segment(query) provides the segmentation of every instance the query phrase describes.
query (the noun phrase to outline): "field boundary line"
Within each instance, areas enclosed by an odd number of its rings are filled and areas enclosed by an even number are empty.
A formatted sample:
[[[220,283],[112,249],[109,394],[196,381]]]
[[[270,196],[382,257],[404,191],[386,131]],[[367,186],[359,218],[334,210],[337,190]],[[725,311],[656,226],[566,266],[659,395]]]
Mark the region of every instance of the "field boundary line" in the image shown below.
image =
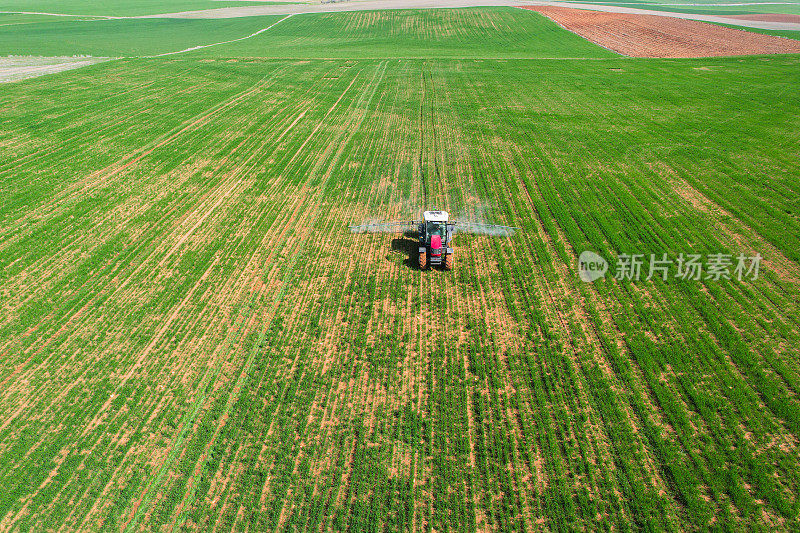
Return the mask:
[[[183,53],[197,50],[214,46],[236,42],[248,39],[267,31],[275,26],[293,16],[295,14],[289,14],[270,25],[244,37],[202,45],[192,47],[177,51],[163,53],[154,55],[142,56],[132,56],[139,58],[154,58],[161,57]]]
[[[616,54],[622,57],[633,57],[607,47],[597,42],[593,41],[582,35],[566,27],[554,18],[551,17],[539,11],[529,8],[525,6],[518,6],[518,9],[529,10],[534,11],[540,15],[544,17],[554,23],[562,29],[575,35],[594,45]]]
[[[520,57],[488,56],[444,56],[440,57],[408,56],[360,56],[356,57],[346,56],[317,56],[313,57],[301,56],[222,56],[212,59],[216,61],[223,61],[227,59],[252,60],[279,61],[374,61],[396,60],[417,61],[434,61],[438,62],[483,60],[488,61],[521,61],[544,60],[594,60],[601,61],[616,60],[620,57],[538,57],[534,56]],[[173,61],[197,61],[194,59],[178,59]],[[622,56],[623,58],[640,59],[653,59],[651,58],[633,58],[629,56]],[[127,59],[136,59],[136,57],[128,57]]]

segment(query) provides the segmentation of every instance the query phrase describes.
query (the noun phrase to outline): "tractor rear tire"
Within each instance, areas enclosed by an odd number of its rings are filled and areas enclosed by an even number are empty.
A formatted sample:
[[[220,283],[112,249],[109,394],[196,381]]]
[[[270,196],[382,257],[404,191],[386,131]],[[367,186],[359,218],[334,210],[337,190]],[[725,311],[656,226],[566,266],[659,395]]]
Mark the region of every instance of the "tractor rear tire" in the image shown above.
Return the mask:
[[[453,254],[450,253],[445,255],[444,265],[444,269],[448,271],[452,269],[453,265]]]
[[[421,270],[425,270],[427,265],[427,257],[426,252],[420,252],[419,255],[419,269]]]

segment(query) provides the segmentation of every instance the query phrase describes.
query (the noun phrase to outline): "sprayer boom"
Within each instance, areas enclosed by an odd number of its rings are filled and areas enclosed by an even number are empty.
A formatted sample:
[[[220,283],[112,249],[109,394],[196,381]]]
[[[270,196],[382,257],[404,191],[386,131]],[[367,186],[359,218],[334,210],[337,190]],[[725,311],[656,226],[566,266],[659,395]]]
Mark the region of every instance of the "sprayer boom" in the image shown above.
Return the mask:
[[[463,233],[492,236],[510,237],[520,228],[512,226],[453,221],[446,224],[453,227],[453,233]],[[418,230],[423,221],[415,220],[402,221],[371,223],[366,223],[349,226],[351,233],[399,233],[410,230]]]
[[[451,243],[453,235],[457,233],[467,233],[490,236],[511,237],[519,228],[510,226],[478,223],[474,222],[458,222],[450,220],[448,212],[435,209],[431,211],[425,211],[422,220],[392,221],[386,222],[367,222],[349,227],[352,233],[402,233],[408,231],[415,231],[418,236],[419,267],[423,270],[430,265],[441,265],[446,270],[451,270],[453,263],[453,250]]]
[[[374,223],[364,223],[357,225],[353,225],[349,226],[351,233],[400,233],[409,230],[416,230],[421,221],[415,220],[410,220],[408,221],[380,222]]]

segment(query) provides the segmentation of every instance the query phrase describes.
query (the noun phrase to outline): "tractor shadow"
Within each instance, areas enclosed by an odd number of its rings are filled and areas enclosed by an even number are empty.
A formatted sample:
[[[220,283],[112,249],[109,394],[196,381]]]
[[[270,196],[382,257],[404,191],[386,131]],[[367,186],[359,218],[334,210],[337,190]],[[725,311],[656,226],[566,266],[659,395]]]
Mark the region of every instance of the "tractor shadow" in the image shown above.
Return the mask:
[[[402,254],[405,258],[403,264],[410,269],[415,270],[419,270],[418,261],[418,253],[419,241],[416,239],[408,238],[408,234],[404,234],[403,237],[396,238],[391,241],[391,248],[392,252]]]

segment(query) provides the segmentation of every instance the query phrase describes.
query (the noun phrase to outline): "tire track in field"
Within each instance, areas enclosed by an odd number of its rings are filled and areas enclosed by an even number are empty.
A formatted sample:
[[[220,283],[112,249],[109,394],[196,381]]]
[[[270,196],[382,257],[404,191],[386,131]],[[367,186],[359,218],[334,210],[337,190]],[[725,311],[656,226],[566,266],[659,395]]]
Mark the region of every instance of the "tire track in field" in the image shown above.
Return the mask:
[[[172,529],[181,525],[186,516],[181,511],[188,501],[193,502],[198,477],[205,471],[205,464],[208,460],[210,450],[229,418],[228,414],[237,397],[236,391],[243,390],[245,376],[251,367],[256,354],[251,353],[250,357],[246,360],[238,380],[232,390],[223,413],[220,417],[220,422],[208,443],[204,446],[204,450],[194,468],[194,474],[189,481],[186,492],[176,511]],[[277,254],[277,246],[268,244],[268,239],[272,242],[283,242],[288,238],[287,233],[291,225],[291,219],[282,224],[278,237],[273,237],[270,231],[265,232],[262,242],[258,249],[271,249],[270,255],[264,260],[264,264],[271,264]],[[292,219],[296,218],[305,202],[305,198],[298,196],[291,211]],[[269,286],[265,285],[256,291],[248,308],[252,308],[255,301],[266,295]],[[269,310],[262,320],[265,324],[269,325],[276,315],[274,306],[269,315]],[[262,329],[261,333],[254,346],[261,347],[264,333]],[[258,254],[254,254],[248,266],[253,264]],[[253,330],[252,319],[248,325],[249,329]],[[298,120],[295,120],[289,128],[290,130]],[[239,337],[245,336],[244,330]],[[306,115],[304,110],[300,116]],[[234,347],[234,341],[229,346]],[[286,278],[283,283],[287,283]]]
[[[225,346],[233,346],[239,341],[237,340],[246,334],[246,325],[242,320],[238,320],[239,325],[232,333],[228,334],[226,339],[220,346],[220,350],[215,350],[215,354],[218,351],[225,351]],[[221,368],[221,361],[213,371],[209,371],[197,388],[199,390],[203,390],[207,389],[210,383],[216,380]],[[197,411],[190,411],[185,417],[180,426],[185,431],[189,426],[188,421],[193,417],[197,416]],[[116,478],[116,474],[125,465],[121,463],[116,472],[111,477],[112,480]],[[250,300],[253,301],[262,293],[257,291]],[[87,519],[94,514],[94,509],[86,515]],[[199,399],[195,404],[198,408],[203,404]],[[251,257],[248,264],[251,264],[257,254]],[[277,248],[275,245],[273,253],[277,255]],[[272,233],[268,231],[264,234],[269,237]],[[220,292],[227,293],[228,288]],[[233,278],[229,278],[229,284],[232,282]],[[232,297],[239,298],[238,293]],[[97,499],[96,504],[103,500]],[[245,266],[243,272],[247,270],[247,266]],[[174,446],[174,444],[170,449],[170,453]],[[253,307],[249,305],[247,308]]]
[[[188,124],[184,123],[183,127],[179,130],[161,141],[160,144],[162,146],[175,139],[182,133],[190,129],[201,122],[205,123],[211,116],[237,102],[241,99],[252,94],[259,89],[260,81],[256,86],[247,90],[229,101],[213,107],[211,113],[203,112],[200,117],[196,117]],[[140,263],[139,267],[126,277],[125,281],[114,289],[106,296],[109,298],[124,290],[127,286],[148,263],[149,259],[158,252],[157,247],[151,254]],[[49,338],[45,341],[45,345],[49,344],[58,333],[63,333],[64,327],[53,336]],[[146,150],[147,154],[142,154],[136,158],[137,161],[153,151],[155,147],[153,148]],[[97,294],[94,301],[101,297],[102,292]],[[225,194],[228,194],[236,187],[234,186]],[[171,255],[175,251],[174,249],[168,254]],[[274,77],[277,73],[271,73]],[[141,241],[143,245],[147,241]],[[132,163],[128,162],[125,167]],[[33,356],[28,358],[29,361]],[[9,380],[8,376],[5,381]],[[159,265],[163,264],[163,260]],[[75,318],[75,314],[71,319]],[[267,78],[265,77],[262,82]]]
[[[560,325],[561,330],[568,332],[568,338],[572,338],[569,334],[570,329],[565,321],[565,317],[561,316],[556,316],[556,320],[553,324]],[[555,305],[556,300],[553,295],[549,290],[545,291],[540,287],[539,291],[542,291],[542,294],[549,294],[549,300],[551,301],[551,305],[547,306],[544,306],[545,310],[554,309],[558,309],[558,306]],[[601,439],[596,438],[595,440],[597,444],[601,444],[602,442],[613,443],[610,435],[606,435],[606,439],[600,438]],[[547,236],[546,231],[543,234],[544,228],[540,222],[537,232],[541,235]],[[585,317],[584,318],[583,329],[585,333],[589,333],[592,331],[587,328]],[[594,405],[594,403],[588,403],[588,397],[584,396],[584,399],[581,401],[586,405]],[[632,414],[633,413],[627,412],[629,423],[633,423]],[[551,257],[559,257],[555,254],[555,250],[551,248],[550,251]],[[564,277],[568,274],[562,271],[560,279],[567,279]],[[532,201],[529,197],[527,204],[529,205],[533,205]],[[517,157],[517,161],[524,161],[527,159]],[[534,282],[540,278],[540,276],[533,276]],[[609,457],[611,456],[607,450],[604,456]],[[507,195],[513,195],[513,193],[504,193],[504,198]],[[577,361],[573,360],[573,365],[578,365]],[[594,346],[599,346],[596,341],[598,340],[596,338]],[[525,235],[523,239],[527,240],[529,236]],[[534,253],[534,249],[532,247],[529,252]],[[518,253],[516,249],[512,250],[514,254]],[[580,369],[580,366],[575,366],[576,370]],[[551,315],[551,319],[556,315]],[[567,294],[570,294],[570,291],[567,291]],[[618,494],[618,499],[620,496],[618,492]],[[496,168],[495,170],[499,172]],[[567,290],[566,288],[563,290]],[[606,369],[608,368],[606,365]]]
[[[475,524],[487,524],[491,517],[499,528],[510,527],[515,519],[494,508],[494,499],[488,510],[479,502],[500,496],[517,509],[520,517],[532,527],[532,510],[526,494],[518,490],[521,476],[531,475],[520,461],[521,429],[508,422],[509,418],[499,418],[498,409],[507,414],[507,402],[501,399],[498,405],[493,398],[487,396],[481,405],[490,421],[482,420],[479,430],[474,417],[476,407],[472,398],[476,391],[474,385],[466,388],[467,413],[466,420],[471,462],[476,481],[468,489],[472,493]],[[459,127],[448,129],[449,124],[457,124],[458,120],[451,111],[457,108],[446,88],[436,87],[442,73],[432,70],[429,75],[430,125],[432,129],[431,156],[437,188],[434,196],[442,199],[449,211],[466,215],[465,195],[476,195],[472,172],[468,167],[470,159],[464,151]],[[501,303],[493,296],[496,291],[492,282],[486,280],[484,274],[490,270],[487,251],[473,247],[468,251],[463,247],[462,255],[470,254],[468,264],[466,258],[460,262],[459,269],[474,269],[477,264],[483,265],[482,271],[472,270],[468,277],[475,280],[479,292],[461,295],[451,290],[447,294],[457,295],[476,316],[486,315],[486,327],[491,338],[485,352],[495,357],[491,364],[498,369],[510,330],[509,317],[504,316]],[[493,431],[487,431],[487,427],[504,427],[512,438],[511,457],[495,458],[501,463],[507,458],[513,466],[513,474],[509,474],[509,491],[497,492],[481,474],[495,468],[488,458],[478,464],[476,457],[478,433],[481,437],[481,456],[488,457],[500,448]],[[465,365],[465,371],[470,375],[466,351],[472,348],[456,348],[456,352]],[[435,505],[442,494],[432,494],[431,505]],[[432,480],[448,474],[432,472]],[[507,372],[501,379],[507,383],[512,383]],[[442,103],[437,102],[437,98],[444,98]],[[444,152],[450,156],[445,160]],[[453,386],[445,382],[442,386]]]
[[[109,407],[111,403],[117,396],[119,391],[131,378],[139,367],[141,363],[164,336],[172,323],[176,320],[178,316],[203,282],[205,282],[218,261],[218,256],[195,283],[178,305],[173,308],[172,312],[164,323],[156,332],[151,341],[142,352],[136,361],[122,377],[114,392],[110,396],[100,409],[96,417],[87,424],[82,432],[81,437],[85,437],[87,433],[91,432],[102,420],[102,415]],[[233,186],[240,184],[241,180]]]
[[[198,209],[202,209],[203,207],[203,202],[202,199],[199,205],[202,207],[198,208]],[[206,195],[203,197],[206,198],[212,193],[210,193]],[[268,140],[265,140],[264,143],[269,142]],[[257,150],[255,153],[259,153]],[[247,164],[247,161],[244,163]],[[145,263],[147,262],[146,260]],[[241,147],[241,144],[240,145]]]
[[[319,189],[320,196],[315,203],[315,209],[314,222],[311,227],[316,227],[319,220],[323,194],[333,174],[333,170],[337,165],[352,137],[358,131],[366,116],[366,112],[385,73],[387,63],[382,61],[376,69],[372,79],[367,85],[359,100],[354,104],[355,112],[351,112],[351,116],[358,115],[357,110],[364,110],[360,115],[351,118],[347,128],[347,141],[343,141],[340,135],[339,147],[328,164],[327,170],[323,175],[324,180]],[[319,162],[309,174],[316,175],[321,168]],[[261,490],[262,500],[267,493],[268,483]],[[279,525],[281,517],[285,517],[285,504],[279,517]],[[364,100],[370,86],[372,89],[366,102]],[[292,369],[296,367],[298,359],[294,360]],[[317,160],[322,162],[327,157],[322,157]],[[286,489],[292,491],[291,486]],[[308,302],[307,298],[302,300]]]
[[[329,109],[311,133],[302,144],[290,161],[289,166],[292,164],[303,150],[310,140],[319,130],[325,121],[338,106],[338,105],[358,78],[356,75],[351,82],[336,101]],[[128,523],[124,529],[129,530],[136,526],[136,519],[135,517],[140,515],[138,509],[135,509],[133,513],[129,518]],[[239,379],[243,380],[247,369],[252,363],[253,358],[258,353],[256,349],[245,364]],[[301,245],[297,250],[293,257],[293,263],[300,256],[305,245],[305,238],[300,239]],[[289,278],[286,278],[281,288],[277,294],[278,302],[283,297]],[[313,220],[316,220],[319,215],[319,207],[321,203],[318,198],[318,202],[314,202],[316,215],[312,216]],[[170,463],[164,463],[161,469],[161,472],[155,482],[156,483],[170,465]],[[339,150],[338,154],[329,168],[333,167],[340,156],[344,145],[341,146]],[[320,187],[320,194],[325,188],[327,181],[330,177],[330,171],[326,177],[325,183]],[[226,414],[235,402],[235,398],[227,403]],[[316,174],[316,168],[322,163],[318,163],[314,170],[310,172],[311,177]],[[298,117],[291,125],[292,128],[299,119]],[[326,158],[323,156],[318,159],[318,161],[322,161]],[[372,93],[374,96],[374,94],[377,83]],[[309,228],[314,226],[313,222],[309,227]],[[288,271],[291,271],[291,264]],[[219,431],[220,427],[216,429]]]
[[[517,323],[509,313],[510,307],[506,300],[511,297],[496,286],[495,280],[488,280],[489,288],[484,285],[485,276],[476,273],[472,277],[480,282],[480,303],[473,294],[466,298],[468,307],[472,309],[473,316],[479,316],[492,308],[495,315],[491,322],[491,330],[502,342],[502,346],[497,347],[497,368],[503,372],[503,382],[515,390],[523,389],[528,391],[528,398],[534,393],[517,379],[509,364],[508,355],[504,355],[510,347],[523,345]],[[482,219],[482,211],[468,215],[470,203],[479,202],[470,155],[460,127],[451,128],[439,127],[445,136],[450,135],[449,142],[444,138],[447,153],[457,152],[457,156],[449,159],[455,177],[444,181],[450,185],[446,194],[456,212]],[[521,425],[519,407],[513,408],[509,400],[505,400],[503,420],[509,432],[514,438],[512,449],[514,476],[512,480],[514,493],[518,496],[519,510],[529,530],[533,530],[534,511],[528,492],[518,488],[525,483],[524,479],[533,480],[534,474],[528,466],[534,464],[532,447],[528,446],[524,429]],[[468,427],[471,463],[475,466],[475,425],[472,401],[473,388],[469,388],[466,400],[468,407]],[[436,91],[444,100],[439,109],[449,110],[449,115],[440,122],[457,124],[461,121],[452,110],[459,107],[446,87]],[[473,257],[472,266],[478,263],[482,266],[481,273],[489,272],[495,269],[490,263],[488,250],[480,250],[473,246],[469,252]],[[478,487],[474,487],[475,522],[479,521]],[[464,363],[466,372],[469,368],[467,354],[459,354]],[[441,166],[445,175],[448,168],[443,159]],[[463,324],[457,331],[465,331]]]
[[[139,56],[143,58],[156,58],[178,54],[215,46],[246,40],[256,36],[267,31],[273,27],[295,15],[293,14],[288,14],[283,18],[272,24],[247,36],[230,40],[212,43],[211,44],[199,45],[181,50],[153,55],[147,56]]]
[[[198,287],[194,286],[196,287],[192,290],[194,290]],[[200,283],[199,281],[198,284]],[[77,385],[77,382],[76,383]]]
[[[35,215],[40,217],[37,221],[37,227],[48,221],[49,217],[44,215],[40,216],[39,209],[46,211],[64,203],[70,202],[75,198],[81,196],[101,182],[105,182],[108,187],[107,180],[119,175],[122,171],[149,155],[158,148],[162,148],[186,133],[206,124],[217,115],[226,110],[233,107],[240,101],[256,94],[274,84],[277,76],[290,68],[286,65],[278,68],[266,75],[252,86],[226,100],[215,105],[188,119],[175,128],[172,132],[167,133],[155,139],[149,143],[120,158],[115,162],[98,171],[93,172],[83,179],[73,182],[48,202],[20,219],[17,223],[21,224]],[[16,239],[7,241],[0,245],[0,251],[13,242],[20,239],[24,235],[18,235]]]
[[[318,214],[314,216],[314,219],[316,219],[319,217],[321,202],[317,202],[313,205],[315,205],[315,212]],[[335,167],[336,165],[336,161],[341,156],[339,155],[335,155],[334,158],[333,162],[329,164],[328,168],[331,169]],[[296,366],[297,362],[296,358],[291,367],[288,371],[290,375],[295,370],[293,370]],[[226,501],[222,503],[222,508],[224,513],[224,509],[228,506],[227,502],[227,498],[226,497]],[[264,494],[266,494],[266,488],[268,485],[261,489],[262,495],[262,499]],[[348,129],[352,130],[351,134],[352,136],[352,131],[356,131],[355,130],[352,126],[348,126],[347,130]],[[307,298],[300,298],[300,301],[311,301]],[[313,170],[310,174],[314,175],[315,174],[317,173],[317,170]],[[315,269],[320,267],[319,263],[315,263]],[[323,184],[322,189],[321,187],[320,192],[325,189],[325,184]],[[316,238],[325,238],[321,236],[323,235],[318,235],[317,233],[314,234],[319,236]],[[311,224],[313,225],[308,227],[316,227],[316,224]],[[300,239],[304,242],[308,239]],[[321,159],[326,159],[326,157],[322,157]],[[327,174],[325,175],[330,174],[330,169]],[[273,425],[275,420],[273,417]],[[242,444],[242,448],[246,445]],[[294,257],[299,257],[299,255],[298,255]],[[283,295],[283,292],[279,293]],[[308,288],[305,290],[309,290]],[[318,165],[317,167],[314,168],[318,168]],[[374,82],[374,77],[373,80]],[[327,177],[326,180],[328,179]],[[238,452],[237,455],[238,457]]]
[[[220,417],[222,421],[215,430],[213,438],[205,445],[203,454],[201,454],[199,461],[194,468],[195,472],[204,471],[203,464],[208,460],[208,451],[227,420],[227,414],[235,403],[239,391],[243,389],[241,383],[245,381],[245,376],[251,366],[261,344],[261,340],[257,341],[254,349],[245,363],[239,377],[238,385],[234,387],[233,392],[226,403],[224,414]],[[262,321],[269,325],[274,318],[277,307],[277,303],[281,301],[287,285],[292,278],[289,274],[294,267],[298,255],[294,255],[294,261],[289,264],[288,269],[284,271],[282,284],[278,290],[277,295],[272,299],[273,305],[270,310]],[[192,482],[189,486],[180,505],[181,509],[186,503],[187,498],[192,501],[194,492]],[[291,225],[287,223],[282,226],[281,235],[285,234]],[[307,202],[298,200],[298,205],[303,205]],[[180,516],[180,509],[175,514],[178,520]],[[305,240],[305,236],[301,236],[301,240]]]
[[[218,256],[189,291],[183,299],[174,309],[172,313],[162,327],[158,330],[150,343],[145,349],[140,360],[147,356],[161,339],[169,327],[186,305],[200,285],[207,280],[208,276],[216,266],[218,261]],[[86,425],[80,436],[83,437],[88,433],[94,430],[101,419],[95,418]],[[25,514],[29,504],[33,500],[29,499],[12,520],[13,523],[17,522],[19,518]],[[137,367],[134,365],[123,377],[122,383],[117,389],[121,388],[133,374]],[[117,391],[115,391],[101,409],[100,414],[104,411],[117,396]],[[40,485],[36,492],[40,492],[54,476],[58,468]],[[4,429],[7,424],[19,414],[19,410],[15,415],[7,419],[3,426],[0,426],[0,432]],[[21,404],[20,410],[25,407],[25,404]]]
[[[165,262],[177,251],[194,232],[231,194],[235,190],[239,187],[244,179],[247,171],[243,171],[238,180],[228,187],[228,183],[224,182],[216,190],[205,196],[217,200],[209,207],[205,208],[203,203],[200,204],[196,211],[202,211],[202,214],[190,229],[185,232],[179,237],[174,245],[164,254],[155,268],[159,269],[163,267]],[[246,167],[261,152],[254,150],[251,154],[242,164],[242,168]],[[128,379],[137,366],[147,355],[148,350],[146,349],[137,362],[126,375]],[[115,292],[123,290],[127,284],[133,280],[138,270],[126,278],[126,280]],[[157,253],[157,249],[140,264],[140,269],[147,265],[149,260]],[[118,388],[123,387],[127,379],[123,379]],[[100,411],[104,411],[111,399],[109,400]],[[165,330],[168,326],[166,323],[159,331]],[[176,307],[176,312],[179,312],[182,304]],[[152,349],[152,343],[147,347]],[[224,192],[218,190],[224,188]],[[157,331],[156,337],[159,336]]]
[[[348,128],[349,132],[347,139],[341,142],[339,148],[333,157],[324,176],[324,182],[320,189],[320,196],[317,205],[322,205],[322,195],[333,173],[344,153],[345,148],[349,145],[354,134],[359,131],[368,114],[367,111],[370,107],[378,87],[382,81],[386,70],[387,62],[381,62],[376,69],[372,79],[355,105],[355,113],[356,117],[351,119],[351,123]],[[280,530],[288,517],[287,503],[283,503],[279,517],[277,526]],[[361,386],[357,387],[359,391],[366,389],[366,384],[362,382],[367,379],[366,373],[362,377]],[[299,464],[299,455],[292,470],[296,471]],[[288,491],[299,489],[296,485],[289,485]],[[304,446],[300,443],[299,451],[302,456]],[[319,214],[315,218],[315,227],[318,222]],[[369,92],[369,98],[365,100],[366,92]],[[300,301],[312,301],[308,298],[304,298]],[[342,220],[341,228],[345,225]],[[262,497],[266,493],[262,490]],[[313,370],[305,370],[310,373]],[[371,92],[368,90],[372,87]]]
[[[557,300],[549,290],[545,291],[539,283],[542,275],[535,275],[531,278],[538,288],[536,292],[540,292],[539,301],[532,302],[528,301],[528,295],[523,291],[518,296],[523,303],[521,304],[522,308],[530,306],[542,307],[547,310],[560,308],[556,304]],[[486,160],[487,172],[491,175],[495,174],[500,175],[509,175],[514,176],[515,174],[512,162],[506,160],[504,166],[500,163],[496,163],[494,159],[483,155],[482,157]],[[609,437],[601,432],[597,432],[598,426],[593,426],[595,431],[592,444],[595,448],[594,450],[598,458],[604,457],[609,458],[612,456],[608,449]],[[498,368],[504,368],[507,376],[506,381],[512,383],[515,388],[522,388],[530,391],[527,397],[531,398],[535,397],[529,383],[523,383],[512,378],[516,374],[508,364],[508,359],[502,361]],[[518,193],[509,190],[501,182],[500,189],[496,191],[491,190],[487,187],[484,197],[509,198],[518,196]],[[579,382],[578,387],[578,394],[576,397],[582,405],[591,410],[594,408],[593,403],[589,401],[589,398],[584,387]],[[556,315],[552,314],[548,314],[548,321],[555,325],[560,327],[563,331],[569,332],[569,329],[564,321],[564,317],[560,313]],[[523,430],[521,426],[512,424],[509,428],[512,434],[523,435]],[[525,264],[531,264],[531,258],[521,255],[515,260]],[[521,252],[518,246],[510,249],[510,257],[517,257]],[[548,472],[546,475],[554,483],[560,479],[558,475],[552,474]],[[528,461],[533,467],[537,465],[535,456],[529,456]],[[556,464],[552,464],[548,462],[547,466],[551,469],[564,468]],[[575,357],[578,352],[571,352],[573,356],[572,364],[578,369]],[[528,254],[532,254],[531,257],[536,257],[534,249],[528,247]],[[526,241],[531,237],[527,233],[522,235],[522,239]],[[477,93],[473,98],[479,101],[483,101]],[[541,301],[550,301],[550,305],[541,305]],[[502,252],[498,249],[496,253],[502,258]],[[529,197],[524,204],[531,205]],[[566,405],[570,403],[566,399],[561,402]],[[578,350],[578,347],[573,344],[571,349]],[[588,488],[591,491],[596,489],[595,485]],[[551,419],[551,424],[555,427],[555,421]],[[519,450],[523,449],[522,445],[518,445]],[[513,296],[510,294],[506,294],[507,298]],[[501,153],[503,149],[509,149],[504,147],[500,149]],[[532,412],[537,411],[532,406]],[[509,156],[504,157],[506,158],[501,158],[501,162]],[[549,295],[548,299],[542,295]],[[538,264],[534,260],[533,265]],[[479,308],[485,308],[485,306],[479,306]],[[572,338],[568,334],[567,339]],[[571,427],[569,431],[575,431]],[[523,467],[522,471],[524,474],[525,470]],[[534,518],[531,513],[531,520]],[[532,475],[532,471],[527,473]],[[570,460],[566,456],[565,459]],[[523,501],[523,505],[527,505]]]
[[[305,448],[311,446],[316,452],[312,455],[308,455],[309,467],[312,471],[321,472],[325,462],[330,469],[329,458],[326,452],[331,431],[322,431],[326,427],[330,427],[338,410],[338,406],[343,400],[342,395],[337,393],[331,401],[329,394],[337,377],[328,377],[323,385],[319,387],[306,416],[306,435],[316,435],[309,440],[304,440],[298,457],[294,464],[293,471],[297,471],[301,458],[306,456]],[[336,332],[342,322],[350,320],[342,314],[342,308],[348,308],[347,302],[340,303],[334,298],[330,298],[334,287],[329,283],[326,290],[327,296],[320,297],[320,302],[329,302],[327,309],[319,312],[320,316],[334,317],[333,324],[325,327],[327,334],[319,349],[330,355],[312,359],[313,368],[306,367],[306,373],[322,376],[331,369],[330,353],[336,353],[336,345],[331,343],[332,338],[342,338],[350,335]],[[308,245],[313,249],[326,248],[332,246],[338,251],[336,262],[344,261],[348,265],[347,272],[344,276],[346,286],[357,263],[349,257],[339,255],[346,251],[337,245],[328,244],[325,235],[339,235],[349,220],[354,220],[353,216],[341,218],[338,210],[324,221],[324,227],[314,233],[316,239]],[[368,149],[366,145],[354,146],[355,151],[347,156],[352,160],[359,161],[359,167],[369,168],[370,160],[369,155],[373,153],[376,136],[372,135]],[[320,271],[324,274],[330,267],[327,261],[315,261],[311,271],[307,269],[303,271],[304,279],[316,279]],[[294,299],[306,303],[304,308],[296,311],[295,316],[302,316],[315,299],[309,296],[309,292],[313,292],[315,283],[307,284],[304,294]],[[330,488],[326,491],[322,485],[323,479],[318,479],[313,489],[314,494],[320,494],[323,490],[330,495]],[[268,481],[261,491],[260,502],[264,506],[269,486]],[[279,525],[288,517],[288,511],[285,505],[278,520]],[[289,490],[302,491],[304,485],[293,485]],[[354,181],[350,180],[345,188],[352,191]],[[228,501],[227,496],[222,505],[223,513]],[[392,132],[392,127],[388,124],[384,126],[388,132]],[[393,135],[386,135],[383,140],[392,139]],[[363,157],[359,157],[359,152],[367,152]],[[236,463],[239,452],[232,462]],[[266,447],[262,447],[262,453],[266,452]],[[375,108],[383,109],[378,103]],[[300,327],[299,321],[294,327]],[[315,429],[311,429],[313,421]],[[271,434],[272,429],[266,433]]]
[[[598,327],[582,310],[585,305],[573,309],[580,322],[584,332],[590,340],[596,363],[603,373],[606,380],[620,390],[624,390],[621,379],[617,376],[601,342]],[[564,281],[570,277],[568,265],[560,263],[555,248],[552,243],[553,238],[557,238],[567,250],[568,256],[577,257],[554,214],[549,213],[555,222],[557,235],[551,237],[545,230],[540,217],[536,219],[538,233],[542,238],[557,270],[561,288],[566,294],[571,294],[581,303],[584,297],[573,288],[568,287]],[[653,450],[638,436],[637,441],[642,450],[647,452],[645,466],[653,478],[654,485],[671,495],[672,499],[678,503],[678,497],[671,486],[663,477],[662,470],[652,456]],[[627,418],[626,422],[636,436],[641,434],[644,423],[625,401],[619,404]],[[639,393],[644,401],[648,402],[650,415],[657,417],[659,425],[663,425],[659,409],[649,391],[642,389]],[[611,451],[616,447],[611,435],[606,432],[603,438],[597,442],[605,443],[607,457],[615,457],[616,453]],[[553,309],[557,309],[556,300],[549,288],[545,288]],[[568,332],[569,328],[566,322],[566,318],[559,313],[559,320],[563,331]],[[621,353],[628,353],[627,349],[620,337],[614,335],[616,344],[624,348]],[[573,364],[577,370],[581,368],[573,352]],[[640,372],[637,376],[639,384],[647,384]],[[616,464],[616,470],[625,473],[626,469]],[[592,302],[598,306],[597,295],[593,294]],[[598,413],[596,417],[605,423],[609,423]],[[617,492],[617,497],[622,499],[622,494]],[[620,333],[616,327],[613,331]]]

